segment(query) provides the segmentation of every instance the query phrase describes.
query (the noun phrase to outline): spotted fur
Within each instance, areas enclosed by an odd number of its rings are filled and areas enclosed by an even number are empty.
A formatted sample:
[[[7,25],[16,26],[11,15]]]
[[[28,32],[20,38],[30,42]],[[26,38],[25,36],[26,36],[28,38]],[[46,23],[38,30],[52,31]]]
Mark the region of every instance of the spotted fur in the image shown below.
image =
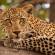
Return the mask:
[[[16,39],[18,41],[14,41],[14,39],[12,39],[4,42],[7,43],[3,45],[7,46],[18,49],[25,49],[39,51],[46,54],[47,55],[51,55],[55,54],[55,24],[51,23],[49,23],[38,18],[39,17],[34,17],[34,16],[28,13],[26,13],[28,12],[21,8],[12,8],[10,9],[3,14],[3,21],[6,27],[6,31],[7,30],[9,35],[11,35],[10,37],[12,37],[12,32],[14,34],[13,38],[15,35],[16,34],[18,33],[18,37],[19,35],[22,36],[20,40],[20,37],[18,40]],[[36,34],[33,34],[34,33]]]

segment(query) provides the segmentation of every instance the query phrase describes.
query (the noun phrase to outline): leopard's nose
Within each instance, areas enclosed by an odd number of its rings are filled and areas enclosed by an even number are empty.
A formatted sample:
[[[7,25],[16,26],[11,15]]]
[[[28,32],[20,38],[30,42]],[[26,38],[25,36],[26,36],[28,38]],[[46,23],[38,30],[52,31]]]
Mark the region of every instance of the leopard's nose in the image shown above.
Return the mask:
[[[19,36],[18,36],[21,31],[14,31],[13,33],[17,35],[16,38],[20,39],[19,38]]]
[[[17,35],[22,31],[15,31],[12,33],[15,33]]]

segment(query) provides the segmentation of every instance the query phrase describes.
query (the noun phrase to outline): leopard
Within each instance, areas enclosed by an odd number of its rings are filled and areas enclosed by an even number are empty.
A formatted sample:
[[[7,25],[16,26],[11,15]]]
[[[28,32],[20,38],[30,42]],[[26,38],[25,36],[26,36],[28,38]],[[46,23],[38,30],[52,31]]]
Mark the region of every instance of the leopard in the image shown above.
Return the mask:
[[[11,40],[7,39],[5,40],[4,45],[5,46],[12,48],[19,49],[17,50],[22,49],[31,50],[40,51],[41,53],[45,53],[47,55],[55,55],[55,24],[47,22],[43,20],[42,20],[38,17],[36,17],[26,11],[24,10],[26,9],[20,8],[13,8],[9,9],[7,12],[6,10],[2,17],[4,23],[3,23],[6,27],[6,29],[8,32],[9,35],[10,33],[11,35],[8,36],[11,37],[12,37],[12,36],[12,32],[14,35],[13,36],[14,38],[15,34],[19,33],[18,34],[18,38],[16,39],[12,38]],[[20,35],[22,37],[19,38]]]

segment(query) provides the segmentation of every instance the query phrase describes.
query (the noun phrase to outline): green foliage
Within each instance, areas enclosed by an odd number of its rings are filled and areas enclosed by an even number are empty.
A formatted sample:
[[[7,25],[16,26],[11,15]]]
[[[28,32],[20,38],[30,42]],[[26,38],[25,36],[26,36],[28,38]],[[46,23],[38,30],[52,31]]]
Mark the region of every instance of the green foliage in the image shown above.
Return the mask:
[[[4,37],[5,37],[5,33],[2,26],[0,26],[0,39]]]
[[[34,12],[33,10],[33,15],[40,18],[44,20],[48,17],[48,11],[45,9],[42,8],[37,11],[35,10]]]
[[[5,4],[3,5],[7,4],[6,0],[0,0],[0,5]]]
[[[37,16],[41,18],[42,19],[46,19],[48,17],[48,13],[46,9],[40,9],[37,14]]]

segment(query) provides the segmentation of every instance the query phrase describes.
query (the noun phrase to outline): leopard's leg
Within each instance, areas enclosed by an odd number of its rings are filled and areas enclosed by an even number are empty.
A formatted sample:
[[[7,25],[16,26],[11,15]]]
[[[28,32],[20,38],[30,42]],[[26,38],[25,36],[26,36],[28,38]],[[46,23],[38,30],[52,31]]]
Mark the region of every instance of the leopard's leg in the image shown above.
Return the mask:
[[[55,40],[53,38],[43,37],[40,36],[40,38],[38,37],[33,37],[25,39],[19,40],[13,40],[15,39],[11,40],[14,42],[9,43],[12,45],[10,47],[17,49],[22,49],[31,50],[40,51],[41,53],[45,53],[47,55],[51,55],[55,54],[55,41],[54,43]]]
[[[51,38],[40,36],[40,37],[39,39],[39,35],[38,37],[34,37],[28,38],[24,40],[17,41],[17,44],[15,41],[15,44],[13,46],[14,48],[19,49],[24,49],[31,50],[40,51],[41,53],[45,53],[47,55],[54,55],[55,53],[55,39],[51,37]]]
[[[39,36],[35,37],[31,37],[24,39],[19,39],[21,40],[17,39],[16,40],[14,39],[10,40],[6,39],[8,40],[4,43],[8,44],[5,46],[8,46],[12,48],[19,49],[24,49],[31,50],[40,51],[41,53],[45,53],[47,55],[51,55],[55,54],[55,37],[51,37],[43,36]]]

